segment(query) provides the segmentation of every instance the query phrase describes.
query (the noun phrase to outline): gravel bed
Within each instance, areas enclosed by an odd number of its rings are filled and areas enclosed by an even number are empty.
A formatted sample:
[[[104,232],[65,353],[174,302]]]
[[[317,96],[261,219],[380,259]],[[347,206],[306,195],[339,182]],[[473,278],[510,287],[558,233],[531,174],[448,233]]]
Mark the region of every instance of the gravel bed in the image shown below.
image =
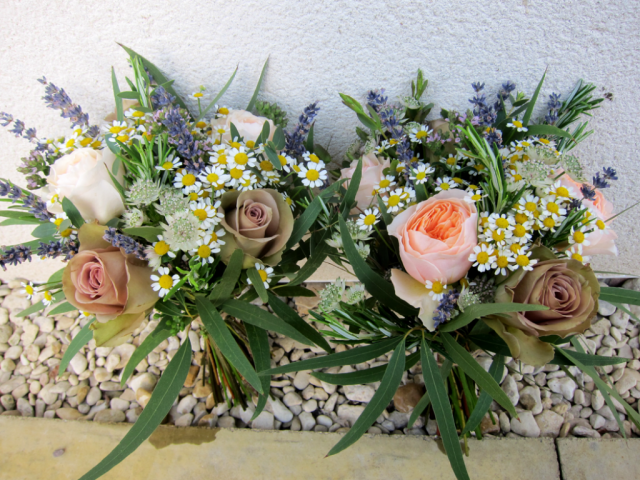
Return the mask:
[[[93,340],[75,356],[68,371],[58,377],[58,366],[69,343],[87,321],[77,311],[51,317],[40,312],[23,319],[14,315],[42,298],[27,299],[21,292],[21,279],[0,284],[0,415],[16,415],[103,422],[135,422],[148,401],[160,375],[179,347],[180,339],[174,336],[164,341],[140,363],[124,388],[119,383],[120,374],[136,347],[156,326],[156,321],[145,321],[128,343],[112,348],[96,348]],[[189,334],[195,355],[187,380],[165,422],[181,426],[328,431],[345,431],[354,423],[374,394],[378,384],[339,387],[319,381],[305,371],[273,377],[270,399],[265,410],[252,422],[253,403],[245,410],[222,403],[215,405],[210,387],[202,383],[201,359],[203,344],[195,321]],[[621,437],[618,424],[592,380],[574,367],[569,369],[575,381],[556,365],[536,368],[508,359],[501,384],[519,413],[519,419],[513,419],[494,402],[481,427],[485,435],[516,437],[562,436]],[[599,355],[625,357],[629,362],[603,368],[619,393],[637,409],[640,396],[640,357],[638,325],[625,313],[602,301],[598,317],[584,336],[584,344]],[[425,391],[419,363],[404,374],[403,383],[392,403],[369,430],[371,434],[436,435],[436,420],[420,417],[411,429],[407,428],[410,412]],[[311,348],[271,333],[272,366],[325,354],[320,348]],[[342,373],[383,365],[391,354],[360,365],[329,368],[325,372]],[[301,316],[316,305],[317,298],[298,298],[296,304]],[[638,430],[627,420],[621,405],[616,404],[628,435],[637,436]],[[477,360],[487,371],[491,362],[489,357],[480,355]],[[625,287],[640,291],[640,280],[626,281]],[[631,310],[638,316],[640,309],[632,306]]]

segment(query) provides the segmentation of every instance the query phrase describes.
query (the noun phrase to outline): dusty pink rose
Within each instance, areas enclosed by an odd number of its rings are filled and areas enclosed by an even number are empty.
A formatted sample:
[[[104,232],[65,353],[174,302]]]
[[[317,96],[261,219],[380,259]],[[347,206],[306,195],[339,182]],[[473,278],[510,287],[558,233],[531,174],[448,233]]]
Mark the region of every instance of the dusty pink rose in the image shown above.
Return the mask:
[[[362,176],[359,188],[356,197],[357,207],[363,210],[367,208],[372,204],[374,196],[374,186],[380,182],[384,177],[383,170],[390,167],[390,160],[379,157],[372,153],[362,156]],[[342,169],[340,179],[351,179],[355,171],[358,164],[358,160],[354,160],[351,164],[349,168]],[[348,181],[343,185],[348,188]]]
[[[157,294],[152,290],[150,277],[152,270],[146,263],[124,253],[118,248],[112,246],[102,238],[107,227],[87,223],[80,228],[78,235],[80,246],[79,252],[69,261],[63,275],[63,288],[67,301],[79,309],[96,315],[97,321],[93,327],[96,344],[110,346],[118,344],[128,335],[133,332],[145,317],[145,313],[159,300]]]
[[[596,222],[589,224],[593,226],[593,230],[588,237],[589,245],[583,246],[583,255],[618,255],[618,250],[615,242],[617,235],[609,226],[612,221],[608,222],[605,221],[614,215],[614,208],[612,202],[606,199],[600,190],[596,189],[596,196],[594,201],[582,200],[598,218]],[[582,184],[575,181],[566,173],[559,179],[562,185],[573,190],[574,195],[580,195],[580,189]]]
[[[246,141],[255,141],[261,133],[265,122],[269,123],[270,129],[269,140],[272,140],[275,129],[273,121],[264,117],[257,116],[245,110],[232,110],[227,116],[216,119],[211,122],[213,129],[220,126],[225,126],[227,133],[223,134],[222,141],[231,141],[230,124],[233,123],[241,137]]]
[[[411,207],[398,215],[388,227],[388,233],[398,238],[400,256],[406,273],[393,269],[391,279],[398,296],[413,306],[421,308],[420,317],[428,328],[433,328],[432,312],[438,303],[431,301],[425,286],[427,281],[451,284],[463,278],[472,265],[468,258],[477,243],[477,211],[474,205],[464,201],[465,192],[457,190],[450,190],[441,192],[427,200]]]

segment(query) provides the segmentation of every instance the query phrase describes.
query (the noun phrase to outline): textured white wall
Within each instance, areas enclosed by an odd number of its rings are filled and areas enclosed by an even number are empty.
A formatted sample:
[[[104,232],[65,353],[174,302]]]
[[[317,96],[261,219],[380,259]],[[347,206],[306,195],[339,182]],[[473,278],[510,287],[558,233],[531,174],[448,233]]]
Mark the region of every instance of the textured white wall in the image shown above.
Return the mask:
[[[318,99],[322,109],[317,122],[317,139],[340,157],[355,136],[356,117],[339,102],[338,91],[362,98],[368,89],[385,87],[392,98],[406,93],[417,68],[422,68],[431,83],[425,95],[439,107],[467,109],[471,82],[480,80],[494,87],[509,79],[531,94],[544,69],[549,66],[548,81],[542,93],[568,92],[579,77],[595,83],[614,96],[596,113],[592,123],[597,132],[577,151],[590,174],[605,165],[617,167],[622,179],[607,194],[614,202],[618,211],[640,199],[637,183],[640,176],[637,103],[640,94],[638,25],[640,5],[636,0],[520,0],[485,1],[473,0],[314,1],[284,0],[194,2],[187,0],[62,2],[39,1],[0,2],[0,111],[8,111],[44,136],[61,135],[69,125],[39,101],[44,91],[36,79],[43,75],[65,90],[95,121],[113,109],[109,70],[113,64],[121,81],[128,70],[125,54],[115,42],[126,44],[151,60],[173,79],[178,91],[187,95],[202,83],[213,93],[223,86],[237,63],[240,71],[222,103],[243,108],[249,100],[265,58],[271,55],[261,97],[278,103],[289,112],[292,123],[306,104]],[[617,259],[601,258],[596,265],[603,269],[640,274],[640,258],[635,247],[640,236],[640,208],[615,221],[621,255]],[[13,169],[30,148],[26,142],[0,130],[0,174],[20,183],[21,178]],[[3,275],[42,279],[59,266],[39,263],[28,268],[12,269]],[[0,244],[12,244],[29,238],[28,231],[13,226],[0,231]]]

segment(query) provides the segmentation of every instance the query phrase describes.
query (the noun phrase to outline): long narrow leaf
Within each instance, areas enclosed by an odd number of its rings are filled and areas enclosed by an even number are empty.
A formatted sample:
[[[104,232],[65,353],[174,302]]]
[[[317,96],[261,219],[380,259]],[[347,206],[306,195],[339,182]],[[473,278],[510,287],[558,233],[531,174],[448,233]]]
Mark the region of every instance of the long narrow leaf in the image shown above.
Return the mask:
[[[439,331],[446,332],[455,331],[465,326],[475,319],[490,315],[502,313],[516,312],[533,311],[548,310],[548,307],[541,305],[510,303],[490,303],[486,304],[481,304],[473,305],[465,309],[466,310],[451,321],[439,327]]]
[[[49,315],[56,315],[69,312],[72,311],[77,310],[77,307],[68,302],[65,302],[57,306],[49,312]]]
[[[116,107],[116,117],[119,122],[123,122],[124,118],[123,103],[122,98],[119,97],[120,91],[114,68],[112,66],[112,85],[115,99]]]
[[[396,296],[392,285],[372,270],[359,254],[351,237],[344,219],[340,216],[340,229],[345,253],[358,279],[364,284],[367,291],[377,300],[391,309],[404,316],[409,317],[417,315],[417,310]]]
[[[236,249],[233,253],[219,283],[214,288],[212,292],[209,296],[209,300],[216,306],[230,298],[235,288],[241,272],[244,255],[243,251],[240,249]]]
[[[636,305],[640,305],[640,292],[616,287],[601,287],[599,299],[612,303],[619,303]]]
[[[255,368],[258,372],[269,368],[271,359],[270,354],[269,338],[266,330],[260,328],[251,324],[247,323],[245,327],[254,362]],[[253,416],[251,420],[255,419],[262,411],[266,405],[267,400],[270,389],[271,376],[260,376],[261,381],[264,394],[261,394]]]
[[[162,342],[171,336],[171,331],[165,319],[162,319],[155,328],[136,349],[130,358],[121,375],[121,385],[123,386],[129,377],[133,372],[139,363],[144,359]]]
[[[71,222],[75,227],[80,228],[85,222],[78,210],[72,202],[66,197],[62,199],[62,207]]]
[[[359,364],[373,359],[385,354],[392,349],[401,341],[401,337],[398,336],[369,345],[325,356],[312,358],[296,362],[268,370],[259,374],[271,375],[280,374],[298,371],[339,366]]]
[[[546,76],[546,69],[531,99],[528,104],[526,111],[523,117],[523,124],[528,125],[540,92]]]
[[[421,354],[424,380],[433,408],[436,419],[442,438],[445,450],[455,475],[458,480],[469,480],[469,476],[467,472],[459,442],[451,407],[442,378],[433,354],[423,337],[422,341]]]
[[[357,385],[377,382],[382,380],[388,365],[382,365],[380,366],[352,372],[339,374],[332,374],[320,372],[313,372],[312,376],[326,383],[337,385]],[[414,366],[418,361],[420,357],[419,351],[405,357],[405,370]]]
[[[37,312],[43,310],[48,307],[41,301],[23,310],[15,316],[19,317],[23,317]],[[64,292],[60,291],[53,295],[52,304],[57,303],[65,299]]]
[[[238,65],[231,76],[227,82],[224,86],[216,96],[197,118],[196,123],[202,119],[208,112],[218,101],[222,97],[233,81],[238,70]]]
[[[349,182],[349,186],[342,202],[340,208],[343,218],[347,218],[349,214],[351,207],[355,201],[358,190],[360,185],[362,174],[362,158],[358,160],[358,164],[354,173]]]
[[[331,237],[331,229],[324,229],[313,233],[312,237],[317,236],[319,239],[316,247],[307,261],[290,281],[290,284],[294,286],[298,285],[308,279],[324,262],[332,248],[325,241]]]
[[[441,337],[446,350],[454,361],[461,367],[463,371],[475,381],[481,389],[486,390],[489,395],[512,415],[512,417],[516,417],[517,413],[512,403],[500,386],[477,362],[471,355],[471,354],[460,345],[448,334],[444,333]]]
[[[266,71],[267,66],[269,59],[268,57],[264,64],[257,84],[253,94],[249,103],[246,110],[251,111],[255,104],[262,84]]]
[[[424,411],[430,403],[430,398],[428,392],[425,393],[416,406],[412,412],[408,424],[408,428],[411,428],[417,419]],[[440,368],[440,373],[443,383],[449,375],[453,366],[453,364],[450,360],[446,359],[445,360]],[[419,354],[421,352],[415,352]]]
[[[331,456],[340,452],[347,448],[358,440],[369,428],[376,420],[385,409],[391,401],[401,382],[405,365],[405,341],[402,337],[402,341],[398,344],[393,353],[379,387],[369,403],[351,428],[333,448],[329,452],[326,456]]]
[[[70,362],[73,358],[93,337],[93,333],[90,329],[91,324],[96,320],[93,318],[80,330],[70,343],[59,365],[59,376],[65,372]]]
[[[473,410],[461,434],[462,437],[467,433],[474,431],[480,424],[485,415],[488,411],[491,405],[492,399],[488,392],[482,391],[474,409]],[[495,355],[489,371],[489,373],[496,382],[499,383],[504,372],[504,357],[501,355]]]
[[[260,393],[267,393],[263,391],[261,381],[254,369],[236,342],[228,327],[212,303],[203,297],[196,296],[196,306],[202,321],[207,331],[225,357],[256,390]]]
[[[329,353],[331,352],[331,347],[322,335],[315,329],[301,318],[298,313],[281,300],[273,293],[270,291],[268,294],[269,305],[276,315],[311,341],[316,345],[322,348]]]
[[[250,281],[256,292],[260,298],[264,303],[268,302],[268,298],[267,291],[260,274],[257,269],[253,268],[249,268],[247,271],[247,275]]]
[[[116,447],[97,465],[84,475],[79,480],[96,480],[121,462],[141,445],[153,432],[166,416],[182,388],[187,376],[191,362],[191,346],[188,336],[170,362],[157,384],[147,405],[131,428]]]

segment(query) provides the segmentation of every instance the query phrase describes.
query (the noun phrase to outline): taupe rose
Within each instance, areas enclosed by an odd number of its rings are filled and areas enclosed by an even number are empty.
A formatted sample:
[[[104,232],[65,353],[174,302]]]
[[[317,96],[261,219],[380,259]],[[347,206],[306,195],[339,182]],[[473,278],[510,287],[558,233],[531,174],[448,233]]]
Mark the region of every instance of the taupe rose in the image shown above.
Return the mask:
[[[584,332],[589,326],[598,309],[598,300],[600,289],[597,279],[591,268],[575,260],[557,259],[551,251],[544,247],[533,248],[532,257],[539,260],[530,271],[519,270],[497,289],[495,301],[499,303],[509,302],[547,306],[549,310],[514,313],[485,320],[508,345],[514,358],[519,359],[530,365],[541,366],[551,361],[554,355],[553,348],[537,337],[555,335],[565,338],[570,335]]]
[[[159,300],[157,294],[152,290],[150,277],[152,269],[132,255],[126,255],[118,248],[114,247],[102,238],[107,227],[88,223],[79,228],[78,237],[80,244],[79,252],[68,262],[63,274],[63,288],[67,301],[80,310],[95,314],[97,321],[92,325],[96,345],[113,346],[123,342],[125,338],[135,330],[145,317],[146,312]]]
[[[281,194],[275,190],[269,189],[263,189],[243,192],[231,191],[224,194],[221,198],[221,208],[225,216],[221,223],[227,231],[231,234],[231,238],[225,236],[225,244],[221,250],[222,260],[226,263],[234,251],[238,248],[242,249],[244,253],[243,268],[247,268],[255,264],[258,260],[262,263],[269,265],[275,265],[280,261],[284,248],[292,233],[294,220],[291,210]]]

